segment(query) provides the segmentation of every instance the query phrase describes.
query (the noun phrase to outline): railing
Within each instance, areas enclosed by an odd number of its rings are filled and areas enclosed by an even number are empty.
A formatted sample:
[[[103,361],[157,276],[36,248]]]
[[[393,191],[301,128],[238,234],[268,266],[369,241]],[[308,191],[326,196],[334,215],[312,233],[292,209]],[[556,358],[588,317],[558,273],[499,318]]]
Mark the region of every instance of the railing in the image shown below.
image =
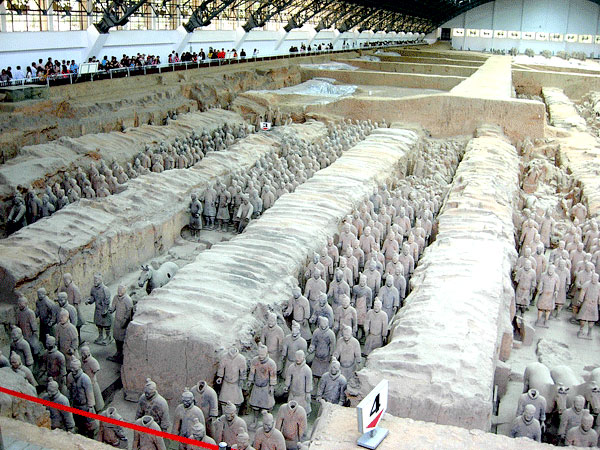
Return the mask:
[[[158,65],[147,65],[135,67],[119,68],[98,71],[93,73],[86,74],[70,73],[16,80],[5,82],[0,82],[0,87],[27,85],[38,85],[57,86],[99,80],[172,72],[176,71],[237,64],[310,56],[316,56],[326,54],[355,52],[359,50],[385,48],[410,45],[419,45],[423,42],[398,42],[393,44],[369,45],[357,48],[350,48],[338,50],[324,49],[326,50],[300,51],[291,53],[272,55],[229,58],[222,58],[208,59],[192,62],[165,63]]]

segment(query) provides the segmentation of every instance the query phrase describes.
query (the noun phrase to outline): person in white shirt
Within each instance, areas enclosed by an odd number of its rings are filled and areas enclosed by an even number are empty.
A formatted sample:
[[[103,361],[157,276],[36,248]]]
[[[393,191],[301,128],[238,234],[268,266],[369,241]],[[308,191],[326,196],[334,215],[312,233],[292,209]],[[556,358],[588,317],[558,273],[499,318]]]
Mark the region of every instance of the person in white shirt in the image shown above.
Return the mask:
[[[16,69],[13,74],[13,79],[16,80],[20,80],[25,79],[25,75],[21,69],[21,66],[16,66]]]

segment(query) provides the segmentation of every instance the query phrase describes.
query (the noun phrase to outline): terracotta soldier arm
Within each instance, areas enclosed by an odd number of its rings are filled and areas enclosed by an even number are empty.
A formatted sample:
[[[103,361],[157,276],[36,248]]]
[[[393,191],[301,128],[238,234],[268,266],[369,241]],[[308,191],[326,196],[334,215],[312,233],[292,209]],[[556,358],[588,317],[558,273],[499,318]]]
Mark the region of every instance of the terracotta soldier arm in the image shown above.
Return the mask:
[[[175,435],[179,435],[180,434],[182,419],[181,415],[177,411],[175,417],[171,433]]]
[[[346,398],[346,383],[339,383],[339,399],[338,403],[341,407],[342,406],[345,404]]]
[[[132,450],[139,450],[140,448],[140,432],[135,432],[134,434],[134,438],[132,446]]]
[[[116,294],[113,298],[112,303],[108,310],[108,313],[112,314],[113,313],[116,311],[116,308],[118,300],[118,296]]]
[[[321,377],[318,384],[317,394],[316,398],[318,402],[321,399],[324,392],[325,386],[325,378],[323,377]]]

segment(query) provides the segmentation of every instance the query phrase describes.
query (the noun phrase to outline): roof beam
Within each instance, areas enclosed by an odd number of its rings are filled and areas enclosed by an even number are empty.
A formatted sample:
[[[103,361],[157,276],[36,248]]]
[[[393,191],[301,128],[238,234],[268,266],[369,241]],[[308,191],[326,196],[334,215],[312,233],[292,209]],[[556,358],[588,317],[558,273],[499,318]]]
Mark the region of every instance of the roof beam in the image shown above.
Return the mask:
[[[229,7],[234,7],[245,2],[245,0],[204,0],[194,11],[187,22],[183,25],[187,32],[189,33],[193,32],[196,28],[207,26],[211,23],[212,19],[218,17],[219,14]]]
[[[334,0],[310,0],[309,2],[305,3],[300,0],[299,3],[301,9],[289,18],[288,23],[285,25],[284,30],[289,33],[293,29],[300,28],[319,13],[321,12],[333,4]]]
[[[252,13],[246,23],[242,27],[247,33],[254,28],[263,27],[269,19],[290,6],[295,0],[264,0],[257,10]]]
[[[94,24],[97,29],[100,33],[105,34],[109,32],[110,28],[117,26],[124,26],[128,21],[129,17],[139,10],[139,8],[147,2],[147,0],[113,0],[106,8],[102,7],[104,12],[102,18],[99,23]]]
[[[318,32],[322,30],[331,28],[348,15],[356,13],[357,6],[353,4],[345,3],[341,3],[335,4],[333,9],[329,13],[322,17],[320,22],[315,29]],[[357,7],[360,8],[365,8],[363,7]]]
[[[347,17],[340,25],[336,27],[340,33],[348,31],[366,21],[378,13],[379,10],[374,8],[366,8],[362,10],[362,14],[358,13]]]

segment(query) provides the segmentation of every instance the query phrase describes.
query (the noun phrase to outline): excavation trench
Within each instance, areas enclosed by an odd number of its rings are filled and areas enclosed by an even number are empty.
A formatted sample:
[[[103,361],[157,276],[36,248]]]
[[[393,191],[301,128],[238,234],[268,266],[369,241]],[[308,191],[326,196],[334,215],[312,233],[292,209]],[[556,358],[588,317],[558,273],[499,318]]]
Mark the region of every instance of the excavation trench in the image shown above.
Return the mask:
[[[410,282],[412,291],[405,301],[405,305],[393,318],[388,345],[373,352],[368,358],[364,369],[358,373],[363,396],[383,378],[390,381],[388,412],[397,416],[488,431],[491,424],[496,361],[507,358],[512,342],[512,327],[510,321],[510,306],[514,296],[511,280],[511,269],[516,257],[514,237],[513,213],[518,203],[519,159],[516,150],[497,129],[485,128],[478,131],[478,136],[469,142],[438,218],[436,240],[426,250]]]
[[[70,272],[82,292],[89,292],[94,273],[102,273],[108,283],[170,249],[189,219],[187,211],[190,193],[195,192],[202,196],[207,185],[218,180],[226,182],[233,173],[248,170],[263,156],[278,152],[288,132],[309,143],[320,142],[327,134],[327,127],[318,121],[304,124],[276,128],[270,133],[261,133],[249,136],[223,151],[211,153],[190,169],[178,169],[144,175],[129,181],[125,192],[100,199],[81,200],[60,210],[51,216],[26,227],[0,242],[0,290],[3,300],[3,316],[10,317],[16,296],[22,294],[33,300],[37,289],[44,286],[50,294],[56,292],[61,283],[61,273]]]

